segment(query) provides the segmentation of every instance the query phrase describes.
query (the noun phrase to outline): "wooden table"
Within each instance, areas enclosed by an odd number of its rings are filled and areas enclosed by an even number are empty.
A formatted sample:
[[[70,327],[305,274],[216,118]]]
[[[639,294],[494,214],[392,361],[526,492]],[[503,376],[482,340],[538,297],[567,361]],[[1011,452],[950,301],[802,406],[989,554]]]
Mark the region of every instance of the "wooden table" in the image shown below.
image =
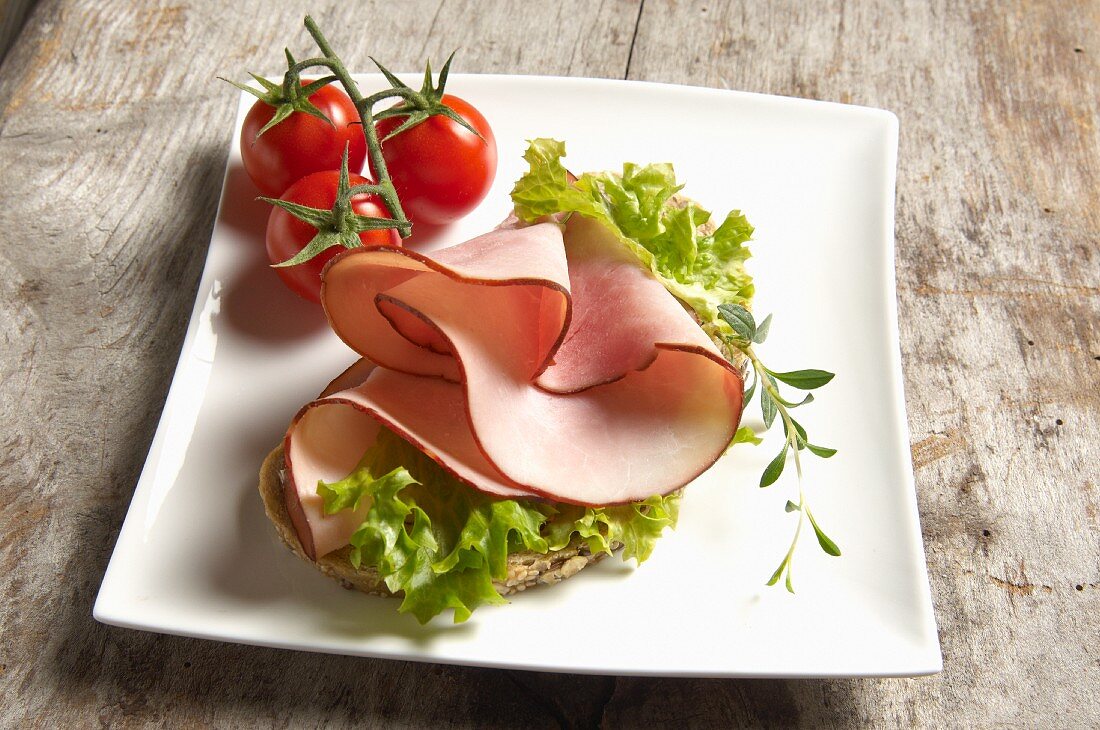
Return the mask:
[[[1100,113],[1100,3],[747,2],[387,3],[313,3],[311,10],[352,69],[370,69],[368,53],[404,69],[461,47],[460,70],[645,79],[823,99],[892,109],[901,119],[897,221],[899,305],[909,420],[927,557],[944,654],[943,674],[914,680],[716,681],[567,676],[366,660],[244,647],[107,628],[92,621],[90,610],[162,406],[188,318],[212,224],[238,95],[214,76],[278,71],[284,44],[304,53],[303,8],[269,8],[266,2],[43,0],[35,5],[0,70],[0,338],[0,586],[0,725],[76,726],[114,724],[498,726],[965,725],[1100,725]]]

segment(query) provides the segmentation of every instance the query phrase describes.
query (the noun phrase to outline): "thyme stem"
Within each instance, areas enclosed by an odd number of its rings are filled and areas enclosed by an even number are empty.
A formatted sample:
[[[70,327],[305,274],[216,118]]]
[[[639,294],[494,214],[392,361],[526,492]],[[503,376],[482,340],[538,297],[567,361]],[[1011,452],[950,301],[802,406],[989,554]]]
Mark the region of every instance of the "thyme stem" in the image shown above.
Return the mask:
[[[801,390],[812,390],[827,384],[835,375],[826,371],[811,369],[780,373],[768,369],[754,352],[753,343],[764,343],[772,320],[770,314],[759,326],[747,308],[734,304],[720,304],[718,308],[720,318],[733,330],[735,336],[721,335],[728,348],[742,353],[752,366],[754,382],[746,391],[746,401],[750,401],[758,386],[760,390],[760,404],[766,429],[771,427],[777,415],[782,419],[785,438],[780,452],[765,469],[761,477],[760,486],[765,488],[775,482],[782,473],[788,452],[793,450],[793,459],[797,473],[798,503],[788,500],[786,512],[799,511],[799,517],[792,541],[782,561],[766,584],[775,585],[786,574],[785,587],[793,594],[792,575],[793,556],[804,525],[807,520],[813,528],[822,549],[829,555],[840,556],[840,549],[821,529],[810,510],[804,491],[800,452],[803,448],[822,458],[830,458],[837,450],[810,443],[805,430],[790,414],[790,410],[811,401],[813,396],[808,394],[800,403],[788,401],[779,393],[778,380]]]
[[[808,507],[804,492],[797,431],[787,408],[783,403],[778,391],[767,377],[767,370],[750,346],[740,349],[750,361],[761,388],[773,398],[778,412],[784,424],[787,443],[793,452],[793,459],[795,467],[799,494],[798,509],[799,515],[796,529],[787,553],[769,584],[774,584],[785,570],[786,574],[786,588],[793,593],[791,570],[794,551],[798,543]]]

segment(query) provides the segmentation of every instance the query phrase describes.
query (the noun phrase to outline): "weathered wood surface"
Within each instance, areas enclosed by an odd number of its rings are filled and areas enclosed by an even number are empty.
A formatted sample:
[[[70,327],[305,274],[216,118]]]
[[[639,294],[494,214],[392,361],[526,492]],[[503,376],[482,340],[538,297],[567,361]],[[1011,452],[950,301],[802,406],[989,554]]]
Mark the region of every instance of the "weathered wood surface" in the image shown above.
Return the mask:
[[[915,680],[715,681],[582,677],[418,665],[259,649],[106,628],[93,622],[90,609],[155,425],[180,346],[212,224],[236,98],[214,75],[277,70],[282,45],[305,50],[301,7],[188,0],[164,3],[40,0],[0,70],[0,156],[4,170],[0,215],[0,476],[0,725],[83,726],[95,724],[502,726],[961,725],[1100,726],[1100,360],[1100,7],[1099,3],[799,2],[406,3],[314,4],[310,8],[352,68],[367,69],[369,53],[406,68],[462,46],[462,70],[622,77],[725,87],[886,107],[902,119],[897,228],[900,319],[910,427],[929,569],[945,659],[944,674]]]

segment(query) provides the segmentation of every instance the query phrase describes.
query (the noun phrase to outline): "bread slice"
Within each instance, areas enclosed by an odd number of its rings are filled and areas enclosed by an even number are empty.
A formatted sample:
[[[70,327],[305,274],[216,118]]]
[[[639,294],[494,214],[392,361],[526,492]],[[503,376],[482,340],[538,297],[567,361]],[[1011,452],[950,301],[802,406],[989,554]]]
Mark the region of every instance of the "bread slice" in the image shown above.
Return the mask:
[[[285,505],[283,488],[285,468],[283,448],[281,444],[267,456],[262,465],[259,476],[259,491],[264,503],[265,511],[283,541],[296,555],[312,564],[323,573],[337,580],[346,588],[376,595],[389,596],[394,595],[386,586],[376,568],[365,566],[356,569],[350,562],[350,545],[313,561],[307,557],[298,538]],[[538,585],[551,585],[571,576],[606,556],[603,552],[593,555],[583,541],[576,537],[564,548],[544,554],[528,550],[508,555],[507,578],[503,581],[493,583],[502,597]]]

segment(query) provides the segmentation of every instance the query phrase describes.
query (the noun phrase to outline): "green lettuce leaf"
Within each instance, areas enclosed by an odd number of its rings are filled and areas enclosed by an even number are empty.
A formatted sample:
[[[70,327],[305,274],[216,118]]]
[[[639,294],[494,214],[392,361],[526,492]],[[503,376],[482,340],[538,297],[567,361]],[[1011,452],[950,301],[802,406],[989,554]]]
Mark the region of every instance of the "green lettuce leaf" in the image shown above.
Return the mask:
[[[754,229],[739,211],[732,211],[712,233],[701,234],[698,227],[710,221],[711,213],[697,204],[671,199],[680,189],[671,164],[624,165],[621,174],[605,172],[585,173],[573,183],[561,160],[565,153],[564,143],[551,139],[534,139],[523,156],[530,168],[513,187],[512,198],[517,216],[529,222],[550,214],[573,213],[596,219],[610,229],[673,294],[695,310],[706,330],[730,333],[730,327],[718,316],[717,305],[727,303],[748,304],[755,290],[743,263],[751,256],[746,245]]]
[[[633,558],[640,564],[650,557],[665,527],[674,527],[678,517],[680,493],[676,492],[665,496],[655,495],[642,502],[608,507],[584,507],[573,505],[555,505],[558,512],[545,530],[550,549],[556,550],[567,546],[575,533],[583,539],[593,554],[601,552],[611,554],[613,545],[619,543],[623,545],[622,557],[624,561]]]
[[[479,605],[506,603],[492,584],[507,577],[507,554],[525,549],[543,553],[566,546],[577,532],[594,552],[611,552],[612,544],[623,543],[623,559],[646,560],[664,528],[675,524],[679,497],[653,497],[642,503],[604,508],[591,508],[542,502],[494,499],[456,480],[422,452],[389,430],[382,429],[376,442],[368,448],[354,471],[341,481],[317,484],[328,514],[369,504],[365,520],[351,538],[351,562],[357,567],[367,564],[378,569],[390,591],[405,594],[398,611],[412,613],[422,624],[449,608],[454,610],[454,623],[464,622]]]

